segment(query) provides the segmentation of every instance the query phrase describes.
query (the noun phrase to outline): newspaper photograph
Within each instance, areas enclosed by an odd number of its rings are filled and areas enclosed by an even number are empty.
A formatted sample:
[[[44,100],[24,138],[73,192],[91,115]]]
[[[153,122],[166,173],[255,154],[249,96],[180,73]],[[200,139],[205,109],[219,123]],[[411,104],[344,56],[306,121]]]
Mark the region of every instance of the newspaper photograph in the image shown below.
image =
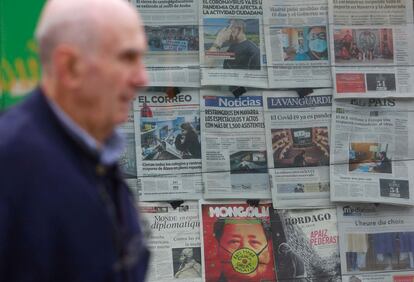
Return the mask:
[[[134,114],[132,108],[129,112],[127,122],[121,125],[118,130],[124,138],[125,148],[119,160],[119,162],[123,175],[124,180],[126,181],[129,187],[136,197],[138,197],[137,167],[136,164],[135,140],[134,121]]]
[[[269,88],[319,87],[332,87],[331,72],[329,57],[328,38],[327,34],[328,30],[328,0],[263,0],[263,7],[264,29],[268,67]]]
[[[315,89],[313,94],[300,98],[295,91],[263,91],[265,124],[267,151],[267,158],[271,188],[272,200],[275,208],[305,208],[326,207],[332,205],[330,201],[330,182],[329,178],[330,146],[329,142],[331,118],[332,94],[332,89]]]
[[[204,198],[259,199],[270,199],[270,194],[267,161],[263,114],[263,101],[261,91],[251,90],[237,98],[231,92],[208,89],[201,89],[201,129],[203,133],[202,138],[202,161],[204,189]]]
[[[202,282],[201,252],[200,233],[199,206],[197,201],[186,201],[178,207],[174,209],[169,203],[151,202],[140,202],[139,207],[144,230],[147,235],[147,244],[151,252],[149,267],[146,281],[152,282],[167,281]]]
[[[246,86],[264,88],[268,87],[267,70],[263,29],[262,1],[236,0],[225,1],[209,0],[203,0],[199,7],[200,19],[199,18],[200,32],[199,37],[200,47],[201,85],[225,85]]]
[[[360,0],[356,1],[340,0],[329,0],[330,46],[334,92],[335,98],[375,98],[398,97],[414,97],[414,55],[412,51],[414,47],[413,9],[413,1],[409,0]]]
[[[408,205],[414,205],[413,185],[414,181],[414,147],[409,145],[414,143],[414,134],[411,123],[414,119],[414,99],[379,98],[369,99],[343,99],[334,101],[333,106],[332,128],[334,132],[331,136],[331,164],[330,168],[331,190],[331,201],[366,202]]]
[[[330,208],[326,209],[296,210],[281,210],[271,209],[270,215],[273,240],[273,251],[275,260],[276,274],[278,282],[304,282],[308,281],[321,282],[337,282],[341,281],[341,277],[336,210],[335,208]]]
[[[240,201],[216,202],[212,202],[200,201],[200,205],[202,253],[203,281],[208,282],[220,282],[224,281],[231,282],[255,282],[260,281],[267,282],[276,281],[275,276],[272,239],[269,212],[271,208],[271,204],[267,202],[260,203],[256,206],[251,206]]]
[[[202,190],[201,163],[200,120],[199,89],[187,89],[171,98],[161,92],[150,92],[140,93],[134,102],[135,133],[138,185],[141,201],[182,200],[193,200],[201,198]]]
[[[148,43],[148,49],[145,55],[144,62],[146,66],[149,78],[149,86],[155,86],[196,87],[200,86],[199,42],[199,28],[198,24],[199,0],[177,0],[173,1],[157,0],[132,0],[143,19],[145,31]]]
[[[414,277],[414,220],[413,216],[414,210],[412,207],[401,207],[378,204],[349,204],[337,206],[339,239],[343,281],[355,282],[374,281],[400,282],[413,281]]]

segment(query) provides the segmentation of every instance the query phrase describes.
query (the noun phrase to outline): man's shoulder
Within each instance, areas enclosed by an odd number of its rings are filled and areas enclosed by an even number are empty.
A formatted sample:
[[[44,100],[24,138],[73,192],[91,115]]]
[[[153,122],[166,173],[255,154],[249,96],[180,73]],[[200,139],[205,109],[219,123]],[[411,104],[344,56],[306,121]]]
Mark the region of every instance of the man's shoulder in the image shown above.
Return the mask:
[[[53,143],[56,142],[48,129],[51,125],[51,117],[47,112],[49,110],[45,104],[44,98],[42,98],[38,92],[34,91],[23,101],[10,109],[0,117],[0,158],[5,158],[9,157],[18,158],[27,156],[27,154],[33,155],[37,152],[41,152],[45,153],[49,148],[53,147]]]
[[[14,147],[24,145],[28,145],[36,138],[38,134],[35,129],[39,126],[36,123],[36,119],[34,115],[34,111],[33,107],[35,107],[32,96],[27,98],[19,104],[15,106],[10,109],[0,117],[0,152],[5,150],[9,150]]]

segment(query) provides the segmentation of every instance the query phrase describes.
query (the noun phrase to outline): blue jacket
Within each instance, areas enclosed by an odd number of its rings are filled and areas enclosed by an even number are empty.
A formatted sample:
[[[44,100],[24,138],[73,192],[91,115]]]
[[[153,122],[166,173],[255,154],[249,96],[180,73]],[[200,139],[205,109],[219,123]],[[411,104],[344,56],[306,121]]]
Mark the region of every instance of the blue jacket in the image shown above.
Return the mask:
[[[98,157],[92,154],[68,135],[48,105],[42,92],[38,88],[23,102],[0,117],[0,281],[12,282],[17,281],[59,282],[144,281],[149,255],[144,244],[132,196],[121,177],[117,166],[103,167],[98,162]]]

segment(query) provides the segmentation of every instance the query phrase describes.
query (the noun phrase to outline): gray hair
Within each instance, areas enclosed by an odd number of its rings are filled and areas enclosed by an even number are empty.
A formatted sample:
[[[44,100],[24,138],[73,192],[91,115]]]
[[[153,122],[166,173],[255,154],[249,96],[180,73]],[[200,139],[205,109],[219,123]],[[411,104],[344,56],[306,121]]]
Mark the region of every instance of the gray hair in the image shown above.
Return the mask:
[[[53,50],[60,44],[66,44],[77,47],[83,51],[93,50],[96,48],[98,36],[96,20],[92,12],[90,11],[83,5],[77,1],[71,5],[66,5],[64,9],[54,3],[61,0],[51,0],[45,5],[47,5],[37,26],[35,33],[35,37],[39,47],[39,55],[42,66],[47,67],[50,63]]]

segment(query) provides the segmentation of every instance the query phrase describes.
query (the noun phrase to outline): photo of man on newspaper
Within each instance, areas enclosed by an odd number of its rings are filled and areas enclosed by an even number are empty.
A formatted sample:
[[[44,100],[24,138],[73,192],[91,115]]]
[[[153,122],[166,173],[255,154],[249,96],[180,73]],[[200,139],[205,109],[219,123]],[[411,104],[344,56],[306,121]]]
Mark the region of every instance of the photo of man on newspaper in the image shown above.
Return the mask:
[[[372,143],[359,142],[355,142],[350,144],[349,155],[349,172],[375,173],[392,173],[392,162],[387,154],[388,150],[388,144]]]
[[[393,63],[394,59],[393,36],[392,29],[382,28],[384,29],[334,29],[334,39],[335,61],[336,63],[345,64],[387,64]]]
[[[284,61],[301,61],[324,60],[328,60],[328,55],[326,27],[324,26],[315,26],[311,27],[307,27],[283,28],[281,31],[281,40],[283,48],[283,57]]]
[[[206,64],[211,67],[218,67],[222,66],[223,69],[236,69],[261,70],[261,56],[259,48],[260,44],[259,19],[246,19],[236,18],[232,19],[224,18],[204,18],[204,39],[205,59]]]
[[[159,120],[155,118],[141,118],[141,137],[142,159],[145,160],[163,160],[186,159],[201,159],[200,128],[200,119],[195,116],[190,120],[185,120],[189,117],[176,117],[175,119],[167,120]]]
[[[271,205],[267,203],[254,207],[242,202],[226,203],[207,203],[201,205],[202,215],[202,231],[204,250],[204,276],[206,282],[252,282],[263,281],[276,282],[275,276],[272,239],[270,228],[269,209]]]
[[[324,166],[329,165],[329,150],[328,127],[314,127],[312,128],[301,128],[271,129],[273,156],[274,167],[277,168],[301,167],[320,166]]]
[[[174,278],[182,279],[193,278],[201,278],[202,275],[201,270],[201,263],[200,265],[201,257],[201,253],[200,247],[195,248],[172,248],[173,261],[174,273]]]
[[[176,52],[195,51],[199,51],[199,43],[198,26],[194,25],[175,25],[173,26],[169,25],[167,26],[145,26],[145,32],[147,36],[149,52]]]

